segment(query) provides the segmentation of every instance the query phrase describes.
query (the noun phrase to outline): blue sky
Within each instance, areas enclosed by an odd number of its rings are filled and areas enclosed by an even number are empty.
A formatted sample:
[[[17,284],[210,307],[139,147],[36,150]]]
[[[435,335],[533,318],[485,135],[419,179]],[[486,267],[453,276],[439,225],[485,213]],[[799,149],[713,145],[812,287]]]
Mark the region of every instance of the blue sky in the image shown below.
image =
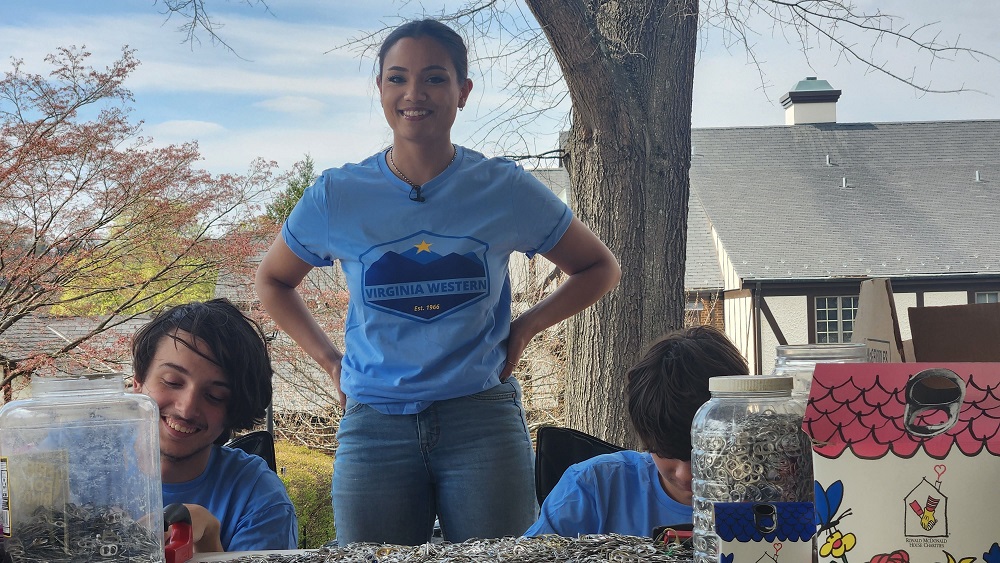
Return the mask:
[[[9,70],[9,57],[22,58],[30,71],[47,72],[43,57],[60,46],[85,45],[93,54],[92,63],[103,66],[115,60],[124,44],[135,48],[142,64],[126,83],[135,96],[133,119],[144,121],[143,132],[160,144],[198,140],[204,158],[203,167],[214,173],[245,171],[252,158],[263,157],[286,169],[309,153],[321,169],[361,159],[387,145],[390,139],[373,86],[372,59],[347,50],[330,50],[359,34],[419,13],[421,6],[432,13],[461,2],[396,2],[389,0],[270,0],[270,12],[235,1],[210,0],[214,18],[226,26],[218,31],[240,56],[212,43],[202,32],[200,44],[186,44],[177,18],[165,22],[162,5],[149,0],[4,0],[0,20],[0,51],[4,71]],[[754,40],[765,78],[737,47],[728,53],[718,33],[704,34],[696,70],[693,126],[698,127],[782,125],[784,117],[778,98],[804,76],[818,76],[844,92],[838,105],[839,122],[922,121],[944,119],[1000,119],[1000,63],[963,57],[934,63],[914,50],[884,46],[876,55],[933,87],[976,89],[987,94],[922,95],[906,86],[820,48],[810,53],[811,67],[798,49],[762,23]],[[944,10],[940,0],[858,0],[859,8],[881,7],[885,12],[905,16],[911,24],[937,23],[927,31],[1000,56],[1000,3],[952,0]],[[501,90],[502,82],[482,67],[472,69],[475,86],[469,108],[460,115],[453,140],[493,155],[503,150],[481,128],[509,96]],[[558,120],[542,121],[529,135],[532,148],[539,152],[555,148]]]

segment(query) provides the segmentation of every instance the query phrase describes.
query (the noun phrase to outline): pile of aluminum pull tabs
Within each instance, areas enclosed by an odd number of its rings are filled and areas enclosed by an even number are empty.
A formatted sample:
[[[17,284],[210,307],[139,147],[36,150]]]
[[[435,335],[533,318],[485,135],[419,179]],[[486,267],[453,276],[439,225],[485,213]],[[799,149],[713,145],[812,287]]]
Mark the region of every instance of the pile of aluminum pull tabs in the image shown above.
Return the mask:
[[[429,543],[417,546],[404,546],[358,543],[342,547],[325,547],[310,553],[290,555],[247,555],[231,560],[235,563],[558,563],[691,563],[693,553],[687,544],[678,544],[639,537],[612,535],[588,535],[577,538],[568,538],[556,536],[514,537],[486,540],[473,539],[460,543]]]
[[[57,511],[44,507],[37,508],[29,520],[19,526],[14,536],[3,540],[3,555],[12,563],[84,563],[118,561],[126,561],[132,563],[158,563],[163,561],[162,545],[159,540],[122,510],[114,507],[97,507],[87,504],[80,505],[69,503]]]

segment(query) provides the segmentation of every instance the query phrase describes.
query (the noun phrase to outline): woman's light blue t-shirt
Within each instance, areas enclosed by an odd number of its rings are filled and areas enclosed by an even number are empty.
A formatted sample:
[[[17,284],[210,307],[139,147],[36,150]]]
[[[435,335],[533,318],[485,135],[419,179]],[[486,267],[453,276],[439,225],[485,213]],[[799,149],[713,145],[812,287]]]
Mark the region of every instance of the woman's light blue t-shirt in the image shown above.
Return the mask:
[[[384,150],[360,163],[327,170],[304,194],[282,228],[283,240],[296,255],[313,266],[327,266],[338,260],[347,280],[350,298],[345,326],[345,356],[342,363],[341,388],[349,397],[387,414],[414,414],[435,401],[470,395],[498,385],[504,361],[511,314],[511,287],[507,261],[514,251],[530,256],[552,250],[569,226],[573,213],[554,193],[515,163],[458,147],[455,160],[444,172],[422,186],[423,203],[410,199],[411,186],[394,175],[386,165]]]

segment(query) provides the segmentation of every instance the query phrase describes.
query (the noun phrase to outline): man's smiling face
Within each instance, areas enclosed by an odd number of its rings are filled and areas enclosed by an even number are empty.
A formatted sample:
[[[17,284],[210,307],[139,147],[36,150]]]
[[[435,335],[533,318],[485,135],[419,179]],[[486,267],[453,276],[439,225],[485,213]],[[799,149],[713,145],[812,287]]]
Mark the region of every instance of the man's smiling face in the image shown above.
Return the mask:
[[[229,383],[221,368],[210,360],[212,354],[204,344],[185,331],[178,330],[161,338],[147,374],[141,383],[136,379],[135,390],[152,398],[158,404],[160,415],[159,436],[161,456],[161,470],[164,482],[183,482],[197,477],[206,467],[210,457],[212,444],[226,429],[226,416],[230,393]]]

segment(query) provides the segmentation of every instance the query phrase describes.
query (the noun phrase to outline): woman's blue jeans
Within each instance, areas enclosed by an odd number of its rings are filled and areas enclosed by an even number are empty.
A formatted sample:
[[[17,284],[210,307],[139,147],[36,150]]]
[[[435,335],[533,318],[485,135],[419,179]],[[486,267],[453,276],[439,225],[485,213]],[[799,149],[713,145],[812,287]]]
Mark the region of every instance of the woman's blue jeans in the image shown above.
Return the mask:
[[[385,415],[368,406],[349,399],[337,436],[339,443],[335,458],[332,494],[338,545],[360,542],[417,545],[429,542],[437,515],[446,541],[460,542],[470,538],[493,538],[520,535],[535,522],[537,514],[533,475],[534,457],[522,402],[520,386],[513,377],[498,386],[470,396],[436,402],[416,415]]]

